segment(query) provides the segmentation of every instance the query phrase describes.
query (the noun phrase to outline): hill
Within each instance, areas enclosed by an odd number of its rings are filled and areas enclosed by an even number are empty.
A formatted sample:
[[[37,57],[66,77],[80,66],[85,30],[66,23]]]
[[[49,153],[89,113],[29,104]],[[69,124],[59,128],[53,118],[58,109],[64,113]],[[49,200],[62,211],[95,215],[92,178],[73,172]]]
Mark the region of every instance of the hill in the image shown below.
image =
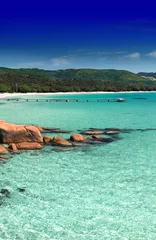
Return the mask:
[[[139,72],[138,75],[142,77],[147,78],[154,81],[156,80],[156,73],[154,72]]]
[[[13,69],[1,67],[0,70],[0,92],[7,92],[5,91],[14,92],[57,92],[86,91],[133,91],[148,90],[146,91],[156,90],[156,82],[141,76],[143,75],[133,73],[125,70],[103,69],[105,70],[87,69],[77,69],[55,70],[46,70],[34,68],[35,69]]]

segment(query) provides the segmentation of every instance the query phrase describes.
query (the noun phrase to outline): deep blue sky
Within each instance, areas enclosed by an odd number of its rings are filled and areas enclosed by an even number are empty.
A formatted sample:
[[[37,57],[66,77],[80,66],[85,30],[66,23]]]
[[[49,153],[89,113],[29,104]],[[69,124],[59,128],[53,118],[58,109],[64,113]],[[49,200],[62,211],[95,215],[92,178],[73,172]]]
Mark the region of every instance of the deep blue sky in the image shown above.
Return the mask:
[[[155,6],[153,1],[140,2],[136,1],[97,1],[58,1],[35,1],[31,0],[15,1],[9,1],[5,0],[5,3],[1,2],[0,17],[0,66],[16,68],[31,68],[58,69],[71,68],[126,69],[134,72],[145,71],[156,71],[156,23]]]

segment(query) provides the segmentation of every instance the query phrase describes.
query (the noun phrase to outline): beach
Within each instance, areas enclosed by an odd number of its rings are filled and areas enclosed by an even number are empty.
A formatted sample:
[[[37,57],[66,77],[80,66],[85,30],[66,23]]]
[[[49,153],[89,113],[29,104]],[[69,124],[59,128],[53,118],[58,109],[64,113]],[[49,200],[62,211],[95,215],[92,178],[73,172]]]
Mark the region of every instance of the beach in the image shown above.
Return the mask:
[[[47,96],[51,95],[52,96],[63,95],[67,96],[65,95],[78,95],[91,94],[95,95],[93,94],[117,94],[130,93],[128,94],[135,93],[148,93],[153,92],[153,93],[156,91],[149,91],[151,92],[147,91],[123,91],[119,92],[58,92],[54,93],[50,92],[46,93],[40,93],[36,92],[28,93],[0,93],[0,98],[12,97],[16,96],[14,97],[28,96],[32,96],[36,95],[39,96],[43,96],[41,95]]]

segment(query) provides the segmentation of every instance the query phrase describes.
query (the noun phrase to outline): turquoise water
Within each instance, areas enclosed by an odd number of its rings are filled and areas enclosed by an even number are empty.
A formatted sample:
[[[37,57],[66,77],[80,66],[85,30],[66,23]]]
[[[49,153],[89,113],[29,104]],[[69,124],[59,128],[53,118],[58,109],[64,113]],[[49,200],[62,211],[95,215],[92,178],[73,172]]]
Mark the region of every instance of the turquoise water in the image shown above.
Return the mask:
[[[113,127],[133,129],[128,133],[122,133],[120,141],[115,141],[109,144],[84,147],[68,151],[61,151],[50,146],[44,148],[40,151],[31,151],[12,156],[7,163],[0,165],[0,189],[4,188],[10,190],[10,198],[5,198],[0,208],[0,239],[16,240],[75,240],[96,240],[113,239],[131,240],[156,239],[156,145],[156,130],[149,130],[156,127],[156,93],[121,93],[119,94],[101,94],[65,95],[66,98],[78,97],[86,99],[101,97],[122,97],[126,99],[126,103],[92,101],[86,102],[20,102],[13,101],[0,104],[0,118],[13,123],[35,124],[48,127],[58,127],[65,130],[70,130],[74,133],[84,129]],[[67,139],[71,134],[60,134]],[[19,192],[17,188],[24,188],[25,192]],[[142,132],[136,129],[148,130]],[[29,96],[30,99],[37,96]],[[60,98],[65,96],[56,96]]]

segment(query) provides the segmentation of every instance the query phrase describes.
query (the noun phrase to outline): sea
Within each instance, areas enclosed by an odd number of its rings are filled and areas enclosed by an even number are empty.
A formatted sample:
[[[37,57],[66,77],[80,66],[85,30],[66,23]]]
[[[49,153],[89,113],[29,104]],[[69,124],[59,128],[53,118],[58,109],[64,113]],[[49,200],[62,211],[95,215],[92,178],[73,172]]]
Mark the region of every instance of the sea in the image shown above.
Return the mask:
[[[50,145],[46,146],[41,150],[23,151],[19,154],[14,154],[6,161],[0,164],[0,240],[156,240],[156,92],[137,92],[135,93],[98,93],[45,95],[19,96],[20,101],[0,99],[0,119],[17,124],[31,124],[43,127],[58,128],[71,131],[71,133],[48,133],[43,135],[53,136],[58,135],[68,139],[71,134],[80,132],[88,129],[119,128],[121,132],[116,140],[110,143],[66,148],[55,147]],[[124,98],[125,102],[108,101],[96,100],[103,98]],[[50,101],[51,98],[65,98],[69,101]],[[34,99],[34,101],[22,101],[23,98]],[[9,193],[4,196],[4,189]],[[73,102],[72,99],[79,99]]]

